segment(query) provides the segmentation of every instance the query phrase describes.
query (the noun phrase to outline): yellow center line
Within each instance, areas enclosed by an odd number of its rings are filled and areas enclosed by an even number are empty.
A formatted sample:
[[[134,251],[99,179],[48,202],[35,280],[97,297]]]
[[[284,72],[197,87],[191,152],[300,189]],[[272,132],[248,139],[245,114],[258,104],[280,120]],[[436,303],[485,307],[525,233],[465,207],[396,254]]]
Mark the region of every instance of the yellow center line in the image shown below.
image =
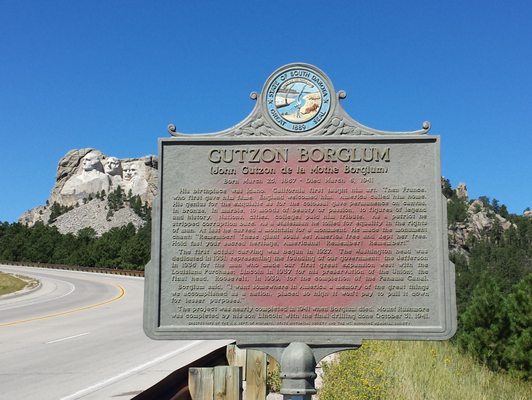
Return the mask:
[[[118,300],[125,296],[126,291],[123,287],[119,285],[115,285],[119,290],[119,294],[113,298],[106,300],[102,302],[74,309],[56,313],[31,318],[23,320],[14,321],[5,323],[0,323],[0,327],[17,325],[20,324],[39,320],[43,320],[66,315],[75,313],[98,307]]]

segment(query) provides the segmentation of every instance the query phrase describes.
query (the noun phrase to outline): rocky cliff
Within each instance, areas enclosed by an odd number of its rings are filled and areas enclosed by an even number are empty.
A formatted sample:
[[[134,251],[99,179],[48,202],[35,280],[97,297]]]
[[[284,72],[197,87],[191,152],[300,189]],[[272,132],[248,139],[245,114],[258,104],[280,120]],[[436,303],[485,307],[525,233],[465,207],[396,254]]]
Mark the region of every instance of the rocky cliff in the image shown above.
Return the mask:
[[[129,158],[121,159],[103,154],[101,151],[91,148],[70,150],[58,163],[55,183],[46,205],[36,207],[22,215],[19,221],[30,226],[39,221],[56,226],[61,233],[75,233],[81,228],[92,227],[100,234],[116,226],[120,226],[131,222],[138,227],[144,223],[139,211],[141,207],[150,208],[157,191],[157,158],[151,155],[139,158]],[[109,205],[110,193],[118,198],[119,205]]]
[[[467,188],[464,183],[460,183],[452,193],[447,193],[443,187],[443,192],[447,196],[449,219],[448,229],[449,239],[449,249],[468,256],[470,247],[472,240],[479,239],[495,234],[497,232],[501,233],[511,228],[516,226],[502,215],[509,216],[504,206],[499,208],[487,203],[487,198],[469,200]],[[532,217],[531,211],[525,211],[524,216]]]

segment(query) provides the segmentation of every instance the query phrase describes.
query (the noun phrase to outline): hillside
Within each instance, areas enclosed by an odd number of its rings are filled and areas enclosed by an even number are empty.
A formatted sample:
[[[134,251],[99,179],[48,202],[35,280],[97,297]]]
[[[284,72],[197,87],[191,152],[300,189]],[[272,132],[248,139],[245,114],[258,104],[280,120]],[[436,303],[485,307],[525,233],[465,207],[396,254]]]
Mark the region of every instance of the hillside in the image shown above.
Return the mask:
[[[442,192],[447,199],[448,217],[449,249],[452,252],[456,252],[467,257],[469,256],[473,241],[482,239],[488,236],[495,231],[500,233],[508,231],[511,228],[516,228],[516,224],[511,221],[511,217],[507,210],[505,205],[500,205],[498,200],[494,199],[490,201],[490,198],[484,196],[478,199],[469,200],[467,188],[464,183],[460,183],[457,188],[453,190],[449,181],[442,177]],[[532,211],[526,211],[523,212],[523,217],[532,218]]]
[[[57,227],[58,231],[63,234],[71,233],[75,234],[81,229],[88,228],[92,228],[96,233],[99,236],[113,228],[120,227],[132,223],[137,229],[146,223],[146,220],[139,216],[127,202],[119,209],[109,214],[110,209],[107,200],[96,198],[69,210],[56,216],[52,215],[53,209],[47,208],[42,208],[41,223],[46,221],[49,226]]]

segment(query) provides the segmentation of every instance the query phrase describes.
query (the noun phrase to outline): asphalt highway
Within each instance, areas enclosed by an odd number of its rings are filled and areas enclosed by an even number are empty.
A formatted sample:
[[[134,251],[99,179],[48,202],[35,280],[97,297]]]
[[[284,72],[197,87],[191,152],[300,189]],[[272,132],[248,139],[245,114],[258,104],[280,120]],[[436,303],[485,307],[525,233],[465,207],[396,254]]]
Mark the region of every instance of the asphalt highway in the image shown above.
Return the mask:
[[[176,369],[228,343],[227,341],[155,341],[146,337],[142,329],[143,289],[144,282],[143,278],[0,265],[0,271],[17,273],[36,278],[42,283],[39,289],[19,296],[0,297],[0,399],[12,400],[33,398],[41,400],[108,399],[118,400],[131,398],[159,381]]]

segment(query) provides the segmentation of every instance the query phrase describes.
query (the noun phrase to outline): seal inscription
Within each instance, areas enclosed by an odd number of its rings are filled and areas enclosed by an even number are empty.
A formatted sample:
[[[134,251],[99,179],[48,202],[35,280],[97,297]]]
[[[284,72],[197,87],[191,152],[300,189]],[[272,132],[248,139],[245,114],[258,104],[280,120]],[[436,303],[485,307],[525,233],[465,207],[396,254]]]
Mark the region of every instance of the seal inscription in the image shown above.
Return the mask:
[[[322,123],[329,113],[331,106],[331,91],[325,78],[316,71],[305,67],[293,67],[281,71],[274,76],[267,88],[266,97],[266,106],[269,116],[279,127],[292,132],[302,132],[310,130]]]

